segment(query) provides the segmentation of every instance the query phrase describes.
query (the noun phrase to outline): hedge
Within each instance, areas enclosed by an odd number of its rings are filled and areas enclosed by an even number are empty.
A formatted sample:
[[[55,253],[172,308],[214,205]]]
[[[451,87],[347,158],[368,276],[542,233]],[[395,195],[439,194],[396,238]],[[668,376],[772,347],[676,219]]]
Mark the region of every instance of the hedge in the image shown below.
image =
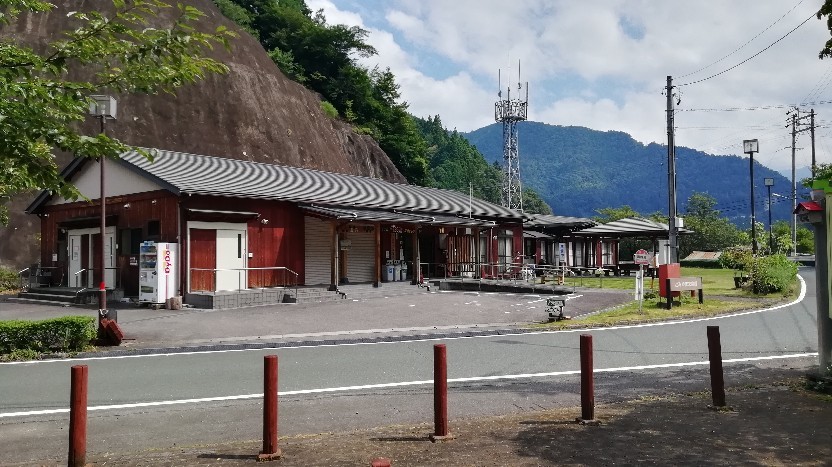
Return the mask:
[[[70,352],[83,350],[96,336],[96,321],[95,317],[77,316],[67,316],[58,318],[36,321],[16,320],[0,321],[0,354],[10,354],[22,351],[31,351],[39,353],[52,352]]]
[[[0,292],[4,291],[15,290],[19,288],[19,278],[17,272],[8,268],[0,267]]]

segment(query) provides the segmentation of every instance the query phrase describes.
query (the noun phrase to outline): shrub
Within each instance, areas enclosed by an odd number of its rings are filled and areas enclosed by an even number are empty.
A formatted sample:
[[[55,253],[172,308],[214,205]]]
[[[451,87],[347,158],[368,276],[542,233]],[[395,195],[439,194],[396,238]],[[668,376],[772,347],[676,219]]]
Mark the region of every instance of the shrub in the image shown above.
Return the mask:
[[[17,272],[10,269],[4,267],[0,267],[0,292],[12,290],[15,290],[19,288],[19,280]]]
[[[326,115],[332,118],[338,118],[339,115],[337,110],[330,102],[326,101],[321,101],[320,104],[321,108]]]
[[[80,316],[68,316],[64,317],[37,321],[12,320],[8,321],[0,321],[0,354],[5,355],[13,354],[17,355],[26,354],[30,351],[40,353],[54,351],[63,352],[82,351],[96,336],[96,319],[92,317]]]
[[[754,258],[751,269],[751,289],[754,293],[761,294],[780,292],[785,294],[791,292],[796,274],[798,269],[797,263],[790,260],[783,254],[778,254],[774,255]]]
[[[732,247],[725,249],[719,259],[719,263],[723,268],[732,269],[738,269],[747,271],[751,268],[753,256],[752,257],[752,252],[749,248],[743,247]]]

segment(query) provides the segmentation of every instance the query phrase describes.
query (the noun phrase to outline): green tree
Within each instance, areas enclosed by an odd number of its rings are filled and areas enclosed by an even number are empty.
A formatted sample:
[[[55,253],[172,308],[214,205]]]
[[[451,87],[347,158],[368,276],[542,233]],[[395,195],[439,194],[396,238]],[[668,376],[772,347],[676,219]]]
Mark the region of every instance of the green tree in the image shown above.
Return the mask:
[[[685,227],[693,232],[691,234],[681,235],[679,239],[679,257],[684,258],[694,251],[720,251],[726,248],[740,245],[746,242],[747,236],[725,217],[721,217],[719,211],[715,209],[717,203],[715,198],[705,193],[694,193],[689,197],[685,214]],[[761,245],[764,240],[760,239]]]
[[[617,208],[607,208],[597,209],[596,211],[599,215],[592,218],[599,223],[607,223],[631,217],[643,217],[629,205],[623,205]]]
[[[389,70],[367,69],[358,64],[357,59],[374,55],[377,51],[366,42],[368,32],[362,28],[328,24],[321,10],[313,13],[302,0],[214,0],[217,4],[230,2],[245,11],[245,16],[236,9],[227,9],[233,16],[228,16],[243,26],[252,28],[272,59],[287,76],[321,95],[323,99],[332,104],[341,116],[360,133],[371,135],[409,182],[424,185],[430,184],[429,165],[426,146],[412,117],[408,112],[408,104],[402,100],[394,76]]]
[[[11,194],[22,191],[47,189],[67,199],[79,199],[80,192],[61,178],[52,151],[59,150],[85,157],[116,157],[130,147],[106,135],[87,136],[78,132],[77,123],[87,118],[91,93],[143,93],[172,92],[178,87],[201,79],[208,73],[226,72],[225,65],[204,56],[205,50],[216,44],[226,45],[233,34],[221,26],[211,33],[199,32],[194,25],[204,15],[194,7],[178,5],[179,12],[169,24],[161,26],[155,21],[160,11],[172,7],[162,0],[113,0],[107,11],[75,11],[68,13],[76,25],[57,39],[37,50],[4,37],[0,49],[0,154],[0,221],[7,222],[7,209],[2,204]],[[42,0],[0,0],[0,22],[7,25],[23,19],[21,15],[48,14],[55,6]],[[90,80],[71,79],[80,70],[90,70]]]

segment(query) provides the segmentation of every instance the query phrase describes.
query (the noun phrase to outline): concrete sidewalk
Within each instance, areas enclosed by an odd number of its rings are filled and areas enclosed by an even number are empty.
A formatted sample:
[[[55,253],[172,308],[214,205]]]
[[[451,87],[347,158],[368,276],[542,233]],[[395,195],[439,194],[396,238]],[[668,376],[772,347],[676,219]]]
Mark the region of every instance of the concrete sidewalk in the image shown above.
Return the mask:
[[[414,294],[308,304],[283,304],[225,310],[188,309],[178,310],[159,310],[119,304],[118,321],[125,335],[123,345],[110,351],[140,350],[152,353],[175,348],[246,348],[289,343],[400,338],[404,336],[439,337],[461,333],[493,332],[511,330],[548,320],[545,295],[443,291],[428,291],[414,287]],[[628,302],[632,299],[628,291],[605,289],[579,289],[567,297],[566,314],[576,317]],[[0,320],[15,319],[43,319],[69,315],[97,316],[97,309],[16,303],[0,300]]]

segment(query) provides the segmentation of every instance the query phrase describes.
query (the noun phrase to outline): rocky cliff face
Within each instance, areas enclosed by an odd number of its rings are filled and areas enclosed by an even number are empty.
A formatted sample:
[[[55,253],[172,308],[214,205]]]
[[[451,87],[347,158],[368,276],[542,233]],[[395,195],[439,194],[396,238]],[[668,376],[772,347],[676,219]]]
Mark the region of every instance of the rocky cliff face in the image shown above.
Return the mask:
[[[211,56],[227,64],[230,70],[226,75],[210,75],[203,81],[179,89],[175,95],[118,95],[118,120],[107,125],[107,133],[133,145],[353,174],[401,182],[407,181],[372,138],[354,133],[348,124],[328,117],[322,112],[318,95],[285,77],[271,60],[258,41],[222,16],[210,0],[187,1],[206,14],[199,26],[212,30],[220,24],[239,32],[239,37],[233,40],[230,52],[220,48],[210,52]],[[0,228],[0,264],[19,267],[38,258],[38,244],[34,237],[39,230],[38,218],[21,213],[35,194],[14,197],[11,203],[12,214],[9,226]],[[50,13],[26,16],[17,23],[0,29],[0,36],[29,44],[37,48],[71,26],[66,15],[68,11],[98,8],[110,2],[73,0],[52,2],[58,7]],[[93,134],[97,131],[97,123],[91,120],[83,125],[83,131]],[[59,155],[59,164],[63,167],[71,158]]]

